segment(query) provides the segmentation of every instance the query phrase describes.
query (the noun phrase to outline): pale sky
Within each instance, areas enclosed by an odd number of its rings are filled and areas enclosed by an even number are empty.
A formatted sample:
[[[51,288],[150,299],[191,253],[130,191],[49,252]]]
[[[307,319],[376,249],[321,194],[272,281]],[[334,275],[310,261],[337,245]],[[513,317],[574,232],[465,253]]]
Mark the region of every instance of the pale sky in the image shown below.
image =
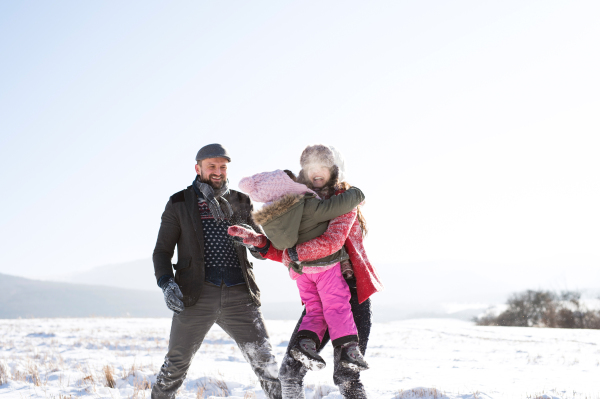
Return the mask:
[[[235,189],[241,177],[268,170],[288,168],[298,172],[300,151],[308,144],[321,143],[337,146],[346,159],[348,181],[364,190],[367,200],[364,210],[371,231],[365,243],[373,264],[438,260],[482,262],[524,266],[549,261],[567,269],[576,264],[598,269],[600,234],[600,96],[600,3],[596,1],[298,1],[276,1],[0,2],[0,211],[1,273],[33,277],[84,270],[95,266],[151,257],[161,216],[169,196],[192,183],[196,151],[205,144],[220,142],[231,151],[230,184]]]

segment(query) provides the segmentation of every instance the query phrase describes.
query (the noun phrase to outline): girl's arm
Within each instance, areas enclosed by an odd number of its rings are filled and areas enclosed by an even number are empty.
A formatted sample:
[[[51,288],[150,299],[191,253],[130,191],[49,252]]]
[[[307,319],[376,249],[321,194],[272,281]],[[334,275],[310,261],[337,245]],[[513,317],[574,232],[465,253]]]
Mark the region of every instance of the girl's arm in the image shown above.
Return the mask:
[[[242,237],[244,239],[244,243],[256,246],[259,253],[264,258],[283,263],[288,267],[290,260],[298,262],[309,261],[319,259],[332,254],[340,250],[344,244],[349,234],[353,224],[357,216],[357,210],[356,208],[349,212],[331,220],[327,229],[322,235],[306,242],[297,245],[291,249],[291,255],[288,248],[283,251],[278,249],[271,245],[266,236],[252,232],[239,226],[231,226],[228,231],[230,235]],[[266,252],[260,250],[267,245],[269,246]]]
[[[234,237],[238,237],[242,240],[244,244],[254,246],[256,252],[260,253],[261,257],[275,261],[282,262],[283,251],[279,250],[273,246],[264,234],[260,234],[239,225],[235,225],[228,228],[228,234]]]

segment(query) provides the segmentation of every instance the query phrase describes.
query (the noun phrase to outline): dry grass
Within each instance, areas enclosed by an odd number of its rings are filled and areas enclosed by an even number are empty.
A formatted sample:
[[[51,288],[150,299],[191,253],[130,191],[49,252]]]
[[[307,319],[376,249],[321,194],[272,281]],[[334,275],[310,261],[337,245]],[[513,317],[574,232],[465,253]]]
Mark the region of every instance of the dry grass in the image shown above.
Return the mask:
[[[205,392],[206,390],[204,385],[198,385],[196,393],[196,399],[203,399],[207,396],[205,396]]]
[[[215,385],[219,390],[220,392],[219,396],[222,397],[226,397],[230,396],[230,392],[228,387],[221,373],[219,373],[219,378],[210,378],[209,381]]]
[[[114,371],[113,367],[107,365],[103,367],[104,376],[106,381],[106,385],[104,386],[111,388],[115,388],[116,386],[116,382],[114,376]]]
[[[36,364],[32,362],[29,362],[27,366],[27,372],[28,374],[27,378],[28,382],[32,382],[35,386],[40,386],[41,384],[40,376],[38,368]]]
[[[584,396],[578,395],[574,390],[571,395],[567,396],[568,394],[564,392],[560,392],[555,389],[551,389],[547,394],[546,391],[538,392],[540,393],[527,394],[526,399],[546,399],[558,396],[558,397],[584,399],[600,399],[600,393],[588,396],[587,394]]]
[[[256,393],[253,391],[247,390],[244,395],[244,399],[256,399]]]
[[[445,393],[435,388],[416,388],[408,390],[401,390],[395,395],[394,399],[404,399],[423,398],[440,399],[446,397]]]
[[[151,389],[151,383],[145,378],[144,378],[140,381],[139,379],[135,379],[133,383],[133,392],[131,398],[131,399],[144,398],[146,397],[146,390]]]
[[[49,386],[49,375],[55,373],[55,383],[61,388],[77,387],[91,393],[96,391],[101,387],[116,389],[119,378],[115,371],[115,367],[111,365],[106,365],[102,367],[92,366],[86,363],[78,363],[74,365],[67,366],[61,356],[52,353],[35,352],[31,351],[15,359],[10,359],[17,363],[11,370],[6,361],[0,359],[0,386],[10,381],[29,383],[45,391]],[[148,375],[149,368],[155,374],[153,369],[150,365],[140,366],[134,363],[129,367],[118,367],[123,379],[132,378],[133,398],[142,398],[148,396],[145,392],[151,388],[151,382],[145,377],[140,377],[136,370]],[[65,378],[62,371],[76,369],[82,376],[73,380]],[[221,379],[215,379],[215,385],[219,386],[222,391],[229,393],[226,383]]]
[[[0,385],[2,385],[6,383],[11,379],[11,375],[10,370],[8,366],[4,361],[0,361]]]
[[[316,384],[310,384],[305,387],[307,388],[314,391],[313,399],[320,399],[326,396],[330,393],[334,391],[335,389],[330,387],[326,385],[323,385],[320,383]]]

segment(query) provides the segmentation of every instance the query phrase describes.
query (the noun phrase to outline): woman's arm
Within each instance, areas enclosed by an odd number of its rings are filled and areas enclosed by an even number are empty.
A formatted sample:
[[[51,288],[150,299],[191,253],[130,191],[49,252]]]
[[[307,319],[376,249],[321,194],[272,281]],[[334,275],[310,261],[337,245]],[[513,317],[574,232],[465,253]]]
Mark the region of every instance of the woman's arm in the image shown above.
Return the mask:
[[[355,208],[347,213],[337,217],[331,220],[327,229],[322,235],[306,242],[296,245],[294,249],[287,250],[290,258],[294,258],[293,250],[297,252],[297,259],[292,259],[300,262],[316,260],[332,254],[340,250],[343,246],[349,234],[353,224],[357,216],[357,209]]]

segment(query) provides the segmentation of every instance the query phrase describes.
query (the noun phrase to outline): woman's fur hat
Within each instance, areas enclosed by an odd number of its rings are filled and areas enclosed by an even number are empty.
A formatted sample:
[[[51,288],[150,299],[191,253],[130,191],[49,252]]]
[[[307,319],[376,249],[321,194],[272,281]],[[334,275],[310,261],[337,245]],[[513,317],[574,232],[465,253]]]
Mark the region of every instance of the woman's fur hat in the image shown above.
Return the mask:
[[[340,180],[343,181],[344,179],[345,166],[343,158],[340,152],[334,147],[321,144],[316,144],[307,146],[302,153],[300,159],[300,163],[302,170],[307,171],[312,166],[322,166],[331,169],[335,166],[337,166]]]

